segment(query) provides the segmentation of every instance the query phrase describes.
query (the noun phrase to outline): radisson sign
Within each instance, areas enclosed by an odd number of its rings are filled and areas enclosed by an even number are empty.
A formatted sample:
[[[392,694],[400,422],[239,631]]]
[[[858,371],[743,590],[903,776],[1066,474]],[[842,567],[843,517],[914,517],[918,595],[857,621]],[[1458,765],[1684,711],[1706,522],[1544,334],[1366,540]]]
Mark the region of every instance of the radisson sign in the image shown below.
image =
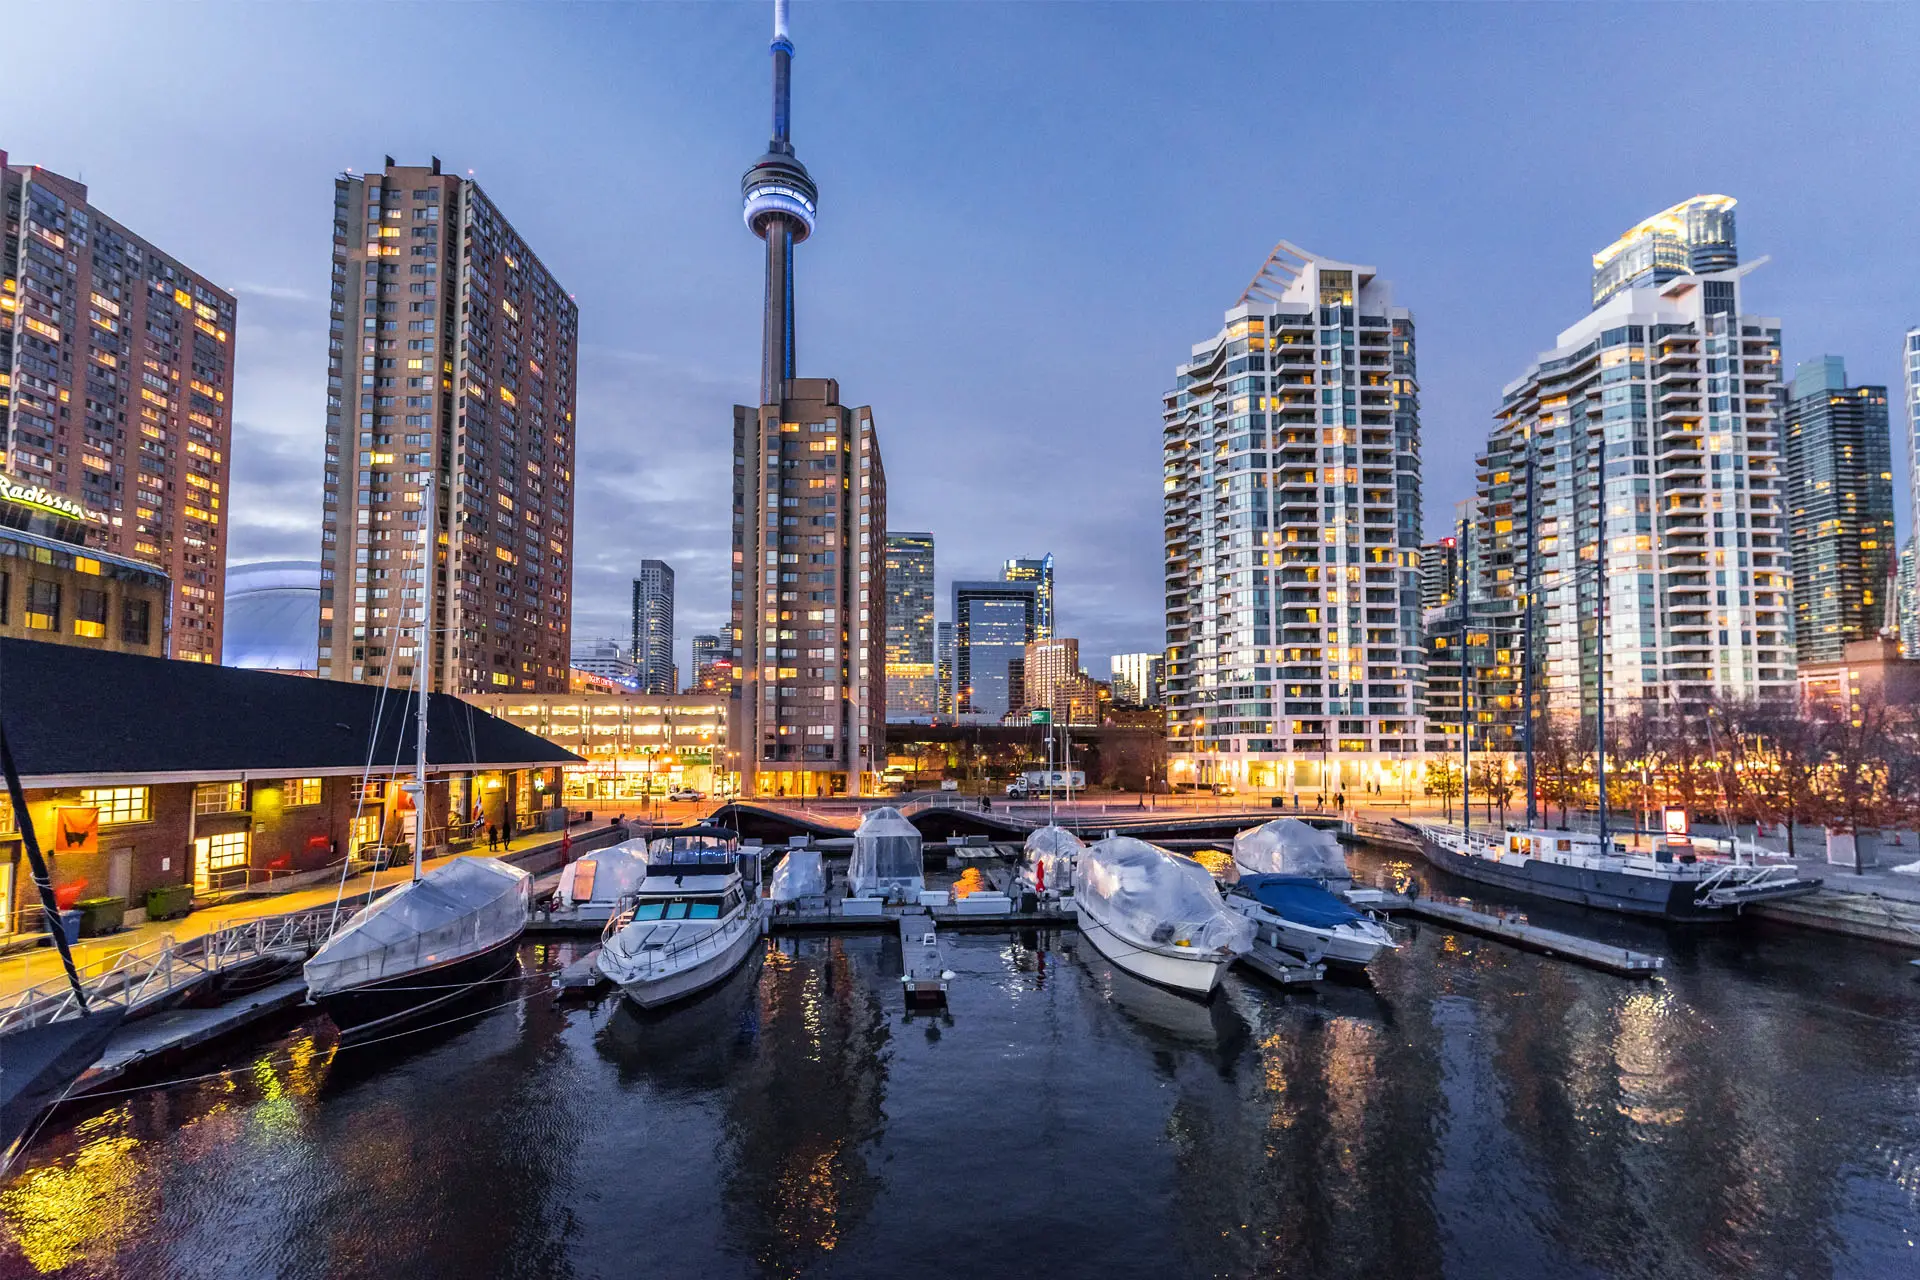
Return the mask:
[[[74,519],[94,523],[109,523],[105,513],[94,511],[67,497],[18,480],[0,473],[0,499],[49,511]]]

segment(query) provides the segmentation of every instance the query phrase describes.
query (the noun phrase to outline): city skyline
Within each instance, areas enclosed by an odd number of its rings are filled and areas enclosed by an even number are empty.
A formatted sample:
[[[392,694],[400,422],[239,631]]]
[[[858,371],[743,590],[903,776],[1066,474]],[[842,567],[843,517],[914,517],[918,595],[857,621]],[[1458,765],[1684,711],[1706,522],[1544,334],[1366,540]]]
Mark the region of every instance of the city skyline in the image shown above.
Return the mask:
[[[1607,10],[1385,14],[1333,9],[1289,20],[1312,35],[1358,34],[1376,42],[1392,91],[1340,126],[1364,132],[1393,115],[1391,179],[1361,177],[1345,197],[1271,211],[1285,173],[1257,173],[1248,199],[1226,218],[1194,219],[1153,176],[1133,188],[1137,219],[1091,217],[1111,200],[1096,181],[1119,146],[1153,170],[1227,172],[1252,122],[1192,155],[1183,122],[1215,111],[1272,12],[1220,8],[1200,27],[1169,10],[894,10],[806,5],[818,101],[802,108],[833,219],[801,270],[811,362],[837,370],[887,413],[897,522],[941,529],[954,485],[977,495],[985,515],[944,538],[940,583],[988,575],[1005,552],[990,530],[1020,512],[1022,545],[1051,547],[1076,568],[1057,629],[1084,639],[1089,661],[1158,644],[1154,402],[1165,354],[1208,323],[1245,260],[1278,237],[1393,266],[1400,300],[1422,316],[1427,537],[1442,533],[1452,500],[1470,492],[1471,455],[1503,384],[1588,297],[1583,262],[1636,217],[1706,191],[1739,198],[1743,240],[1765,244],[1775,261],[1753,281],[1754,310],[1783,317],[1787,362],[1840,351],[1859,382],[1900,386],[1899,338],[1920,316],[1899,287],[1916,276],[1914,248],[1881,239],[1875,209],[1907,203],[1919,182],[1894,140],[1914,93],[1893,74],[1920,32],[1905,10],[1875,11],[1869,41],[1847,10],[1774,11],[1764,33],[1681,10],[1657,36]],[[173,49],[221,65],[214,88],[235,104],[232,149],[277,139],[267,176],[217,164],[189,185],[174,159],[55,108],[51,67],[25,64],[4,144],[15,160],[87,180],[96,202],[240,296],[230,562],[311,556],[319,528],[311,503],[324,427],[325,252],[318,193],[342,166],[386,153],[474,168],[558,278],[581,287],[581,528],[620,528],[681,567],[687,628],[716,628],[725,615],[725,517],[700,495],[725,487],[726,433],[688,430],[752,395],[753,363],[732,359],[754,332],[759,265],[711,215],[736,198],[738,139],[763,126],[761,7],[479,13],[453,51],[536,78],[568,59],[622,58],[645,70],[631,102],[607,103],[626,169],[671,165],[681,180],[642,192],[605,172],[598,135],[536,149],[542,123],[491,114],[447,72],[428,70],[432,104],[397,122],[339,92],[350,31],[320,11],[123,11],[121,22],[95,23],[100,6],[22,7],[25,38],[89,38],[104,71]],[[878,279],[926,271],[907,227],[925,199],[907,138],[930,128],[957,139],[942,155],[994,217],[958,219],[947,234],[955,261],[997,265],[958,288],[947,324],[999,336],[968,347],[993,402],[953,381],[951,353],[915,352],[910,327],[877,322]],[[585,536],[577,549],[575,624],[581,635],[619,632],[627,547]],[[1880,173],[1887,189],[1872,200],[1812,201],[1777,156],[1818,147]],[[1688,102],[1720,150],[1622,153],[1610,140],[1671,120],[1670,64],[1689,67]],[[1084,46],[1157,90],[1139,103],[1110,87],[1070,110],[1022,81],[1054,63],[1075,83],[1097,79]],[[1076,472],[1076,492],[1104,499],[1056,509],[990,483],[1012,452]],[[1576,177],[1522,207],[1509,204],[1511,157],[1538,151],[1542,136],[1581,159]],[[1813,56],[1844,49],[1861,73],[1834,87],[1751,73],[1789,43]],[[595,247],[634,218],[677,244],[672,263],[602,270]],[[1510,119],[1465,95],[1473,69],[1497,67],[1538,110]],[[1104,316],[1099,336],[1073,337],[1043,365],[1021,350],[1090,305]],[[1005,102],[920,90],[925,75],[1006,86]],[[542,191],[568,165],[587,194],[565,221]],[[1391,197],[1382,182],[1446,182],[1448,206]],[[1523,55],[1577,45],[1593,52],[1569,87],[1563,63]],[[1174,29],[1199,41],[1170,76],[1160,48]],[[151,104],[158,126],[191,132],[187,104]],[[964,427],[980,444],[947,468],[943,434]],[[510,23],[524,30],[508,65],[485,46]],[[1729,53],[1708,68],[1683,57],[1703,40]],[[1048,171],[1040,199],[1004,171]],[[396,31],[431,25],[431,14],[396,8]],[[1029,406],[1015,418],[990,407],[1010,388]],[[1119,258],[1136,264],[1121,282],[1092,268]],[[1836,140],[1824,126],[1839,114],[1859,126]],[[1027,137],[1009,123],[1024,111],[1043,123]]]

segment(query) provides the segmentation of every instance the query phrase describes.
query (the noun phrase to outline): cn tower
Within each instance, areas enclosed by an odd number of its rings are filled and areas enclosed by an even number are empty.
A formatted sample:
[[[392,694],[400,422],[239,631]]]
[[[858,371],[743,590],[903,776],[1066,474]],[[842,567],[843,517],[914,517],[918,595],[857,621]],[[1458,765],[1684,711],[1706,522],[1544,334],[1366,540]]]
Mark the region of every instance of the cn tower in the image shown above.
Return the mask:
[[[763,328],[762,404],[778,404],[782,398],[782,383],[795,377],[793,248],[811,235],[816,217],[817,187],[795,154],[789,134],[790,82],[793,45],[788,32],[788,0],[774,0],[772,136],[766,153],[747,171],[742,180],[745,224],[766,243],[766,283]]]

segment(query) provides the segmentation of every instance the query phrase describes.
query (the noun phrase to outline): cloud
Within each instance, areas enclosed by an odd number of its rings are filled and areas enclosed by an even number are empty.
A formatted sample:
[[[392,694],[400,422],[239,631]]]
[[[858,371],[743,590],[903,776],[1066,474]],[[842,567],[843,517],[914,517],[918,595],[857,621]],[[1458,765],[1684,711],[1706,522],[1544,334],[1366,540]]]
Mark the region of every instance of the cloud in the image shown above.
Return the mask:
[[[253,297],[271,300],[304,303],[315,301],[315,295],[305,290],[294,287],[244,283],[232,287],[231,291],[239,298]]]

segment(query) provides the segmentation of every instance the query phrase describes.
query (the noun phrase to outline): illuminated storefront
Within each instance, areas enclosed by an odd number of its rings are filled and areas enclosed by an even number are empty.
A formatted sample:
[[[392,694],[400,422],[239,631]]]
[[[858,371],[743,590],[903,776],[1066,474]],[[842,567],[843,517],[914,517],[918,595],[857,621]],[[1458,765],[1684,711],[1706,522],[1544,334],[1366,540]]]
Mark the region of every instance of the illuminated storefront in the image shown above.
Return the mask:
[[[712,694],[649,695],[601,692],[576,692],[568,694],[529,695],[485,694],[469,698],[476,706],[583,758],[587,763],[566,768],[562,801],[571,806],[636,802],[687,787],[709,796],[730,794],[733,776],[724,757],[728,701]]]

